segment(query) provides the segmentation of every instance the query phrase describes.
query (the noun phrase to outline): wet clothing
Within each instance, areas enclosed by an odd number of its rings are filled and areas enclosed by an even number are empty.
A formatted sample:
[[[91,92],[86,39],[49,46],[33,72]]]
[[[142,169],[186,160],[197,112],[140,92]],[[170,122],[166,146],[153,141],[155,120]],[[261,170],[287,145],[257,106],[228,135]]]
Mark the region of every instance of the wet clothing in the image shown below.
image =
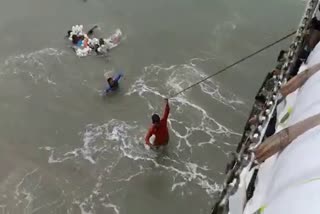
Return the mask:
[[[77,47],[81,47],[83,42],[82,40],[79,40],[76,45]]]
[[[83,37],[79,37],[78,42],[77,40],[76,46],[80,48],[81,47],[87,47],[88,45],[89,39],[85,37],[81,38]]]
[[[147,145],[150,145],[150,139],[152,135],[155,135],[155,140],[153,146],[158,147],[163,145],[167,145],[169,140],[169,135],[167,123],[168,118],[170,110],[169,104],[167,103],[165,107],[164,113],[162,118],[161,118],[159,127],[157,127],[154,125],[151,126],[145,138],[145,141]]]
[[[113,78],[114,83],[113,86],[111,86],[109,85],[105,90],[105,92],[106,94],[112,91],[114,91],[118,89],[119,85],[119,83],[118,83],[122,76],[123,76],[122,74],[118,74],[115,78]]]

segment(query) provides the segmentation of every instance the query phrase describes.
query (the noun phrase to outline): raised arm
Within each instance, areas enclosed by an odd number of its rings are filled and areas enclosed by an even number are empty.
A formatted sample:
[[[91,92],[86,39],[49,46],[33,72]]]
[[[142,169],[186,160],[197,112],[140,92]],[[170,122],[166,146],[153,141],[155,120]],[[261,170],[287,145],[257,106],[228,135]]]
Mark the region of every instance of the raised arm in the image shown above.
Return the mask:
[[[94,30],[98,28],[98,25],[96,25],[88,31],[87,34],[89,36],[93,35],[94,31]],[[86,1],[87,0],[85,0],[85,1]]]
[[[170,108],[169,104],[168,99],[165,99],[165,108],[162,119],[167,120],[170,112]]]
[[[114,79],[115,82],[118,82],[121,78],[123,75],[122,73],[121,73],[117,75]]]

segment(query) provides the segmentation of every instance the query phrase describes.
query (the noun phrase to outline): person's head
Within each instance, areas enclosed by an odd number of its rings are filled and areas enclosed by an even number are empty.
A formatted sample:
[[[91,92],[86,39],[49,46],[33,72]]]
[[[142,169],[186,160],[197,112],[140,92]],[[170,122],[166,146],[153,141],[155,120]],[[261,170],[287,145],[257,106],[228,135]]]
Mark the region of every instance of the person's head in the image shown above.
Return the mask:
[[[67,37],[69,38],[71,34],[72,31],[70,29],[67,33]]]
[[[264,105],[266,101],[266,97],[262,95],[261,96],[260,94],[256,96],[255,99],[257,104],[260,105]]]
[[[99,44],[100,46],[105,44],[104,39],[102,38],[99,39]]]
[[[279,62],[280,62],[284,61],[287,53],[287,51],[283,50],[282,49],[279,53],[277,60]]]
[[[79,39],[77,35],[72,35],[72,43],[76,45],[78,43]]]
[[[114,86],[114,82],[113,78],[109,77],[107,80],[107,81],[111,88],[112,87]]]
[[[152,117],[152,122],[155,126],[159,126],[160,124],[160,118],[158,114],[153,114]]]

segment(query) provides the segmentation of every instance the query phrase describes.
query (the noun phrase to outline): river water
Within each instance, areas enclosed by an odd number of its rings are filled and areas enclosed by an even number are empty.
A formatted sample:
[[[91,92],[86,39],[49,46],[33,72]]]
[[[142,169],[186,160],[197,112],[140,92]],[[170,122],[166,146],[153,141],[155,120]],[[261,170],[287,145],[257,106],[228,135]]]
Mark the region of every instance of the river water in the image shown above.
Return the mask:
[[[304,1],[275,0],[263,1],[242,0],[133,0],[32,0],[2,0],[0,10],[0,116],[0,213],[27,214],[53,213],[84,214],[172,214],[179,213],[192,214],[209,213],[224,177],[224,168],[230,151],[234,150],[253,101],[253,97],[266,73],[274,67],[277,54],[281,48],[287,48],[287,41],[170,100],[171,107],[170,122],[170,141],[167,151],[158,152],[148,151],[144,148],[144,136],[150,123],[150,114],[163,111],[163,98],[180,90],[223,67],[292,31],[297,25],[304,8]],[[118,27],[124,32],[124,39],[121,45],[112,51],[109,59],[93,56],[79,59],[69,47],[69,43],[64,38],[66,31],[74,24],[83,24],[86,29],[96,24],[100,27],[98,36],[108,36]],[[103,98],[101,93],[106,84],[105,77],[115,74],[120,70],[124,70],[124,77],[121,81],[119,91],[111,96]]]

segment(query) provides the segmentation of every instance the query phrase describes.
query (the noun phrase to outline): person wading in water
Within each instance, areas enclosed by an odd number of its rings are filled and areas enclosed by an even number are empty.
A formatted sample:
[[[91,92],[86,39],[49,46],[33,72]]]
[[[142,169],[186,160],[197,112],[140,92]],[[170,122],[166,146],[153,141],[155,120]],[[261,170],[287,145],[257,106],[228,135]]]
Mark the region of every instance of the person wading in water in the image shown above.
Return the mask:
[[[168,144],[169,140],[169,135],[167,123],[168,118],[170,110],[168,99],[165,99],[165,109],[162,117],[160,120],[160,116],[157,114],[153,114],[151,118],[152,120],[152,124],[145,138],[146,145],[152,148],[156,148],[157,150],[160,146],[164,146]],[[150,139],[153,135],[155,138],[153,143],[150,142]]]

